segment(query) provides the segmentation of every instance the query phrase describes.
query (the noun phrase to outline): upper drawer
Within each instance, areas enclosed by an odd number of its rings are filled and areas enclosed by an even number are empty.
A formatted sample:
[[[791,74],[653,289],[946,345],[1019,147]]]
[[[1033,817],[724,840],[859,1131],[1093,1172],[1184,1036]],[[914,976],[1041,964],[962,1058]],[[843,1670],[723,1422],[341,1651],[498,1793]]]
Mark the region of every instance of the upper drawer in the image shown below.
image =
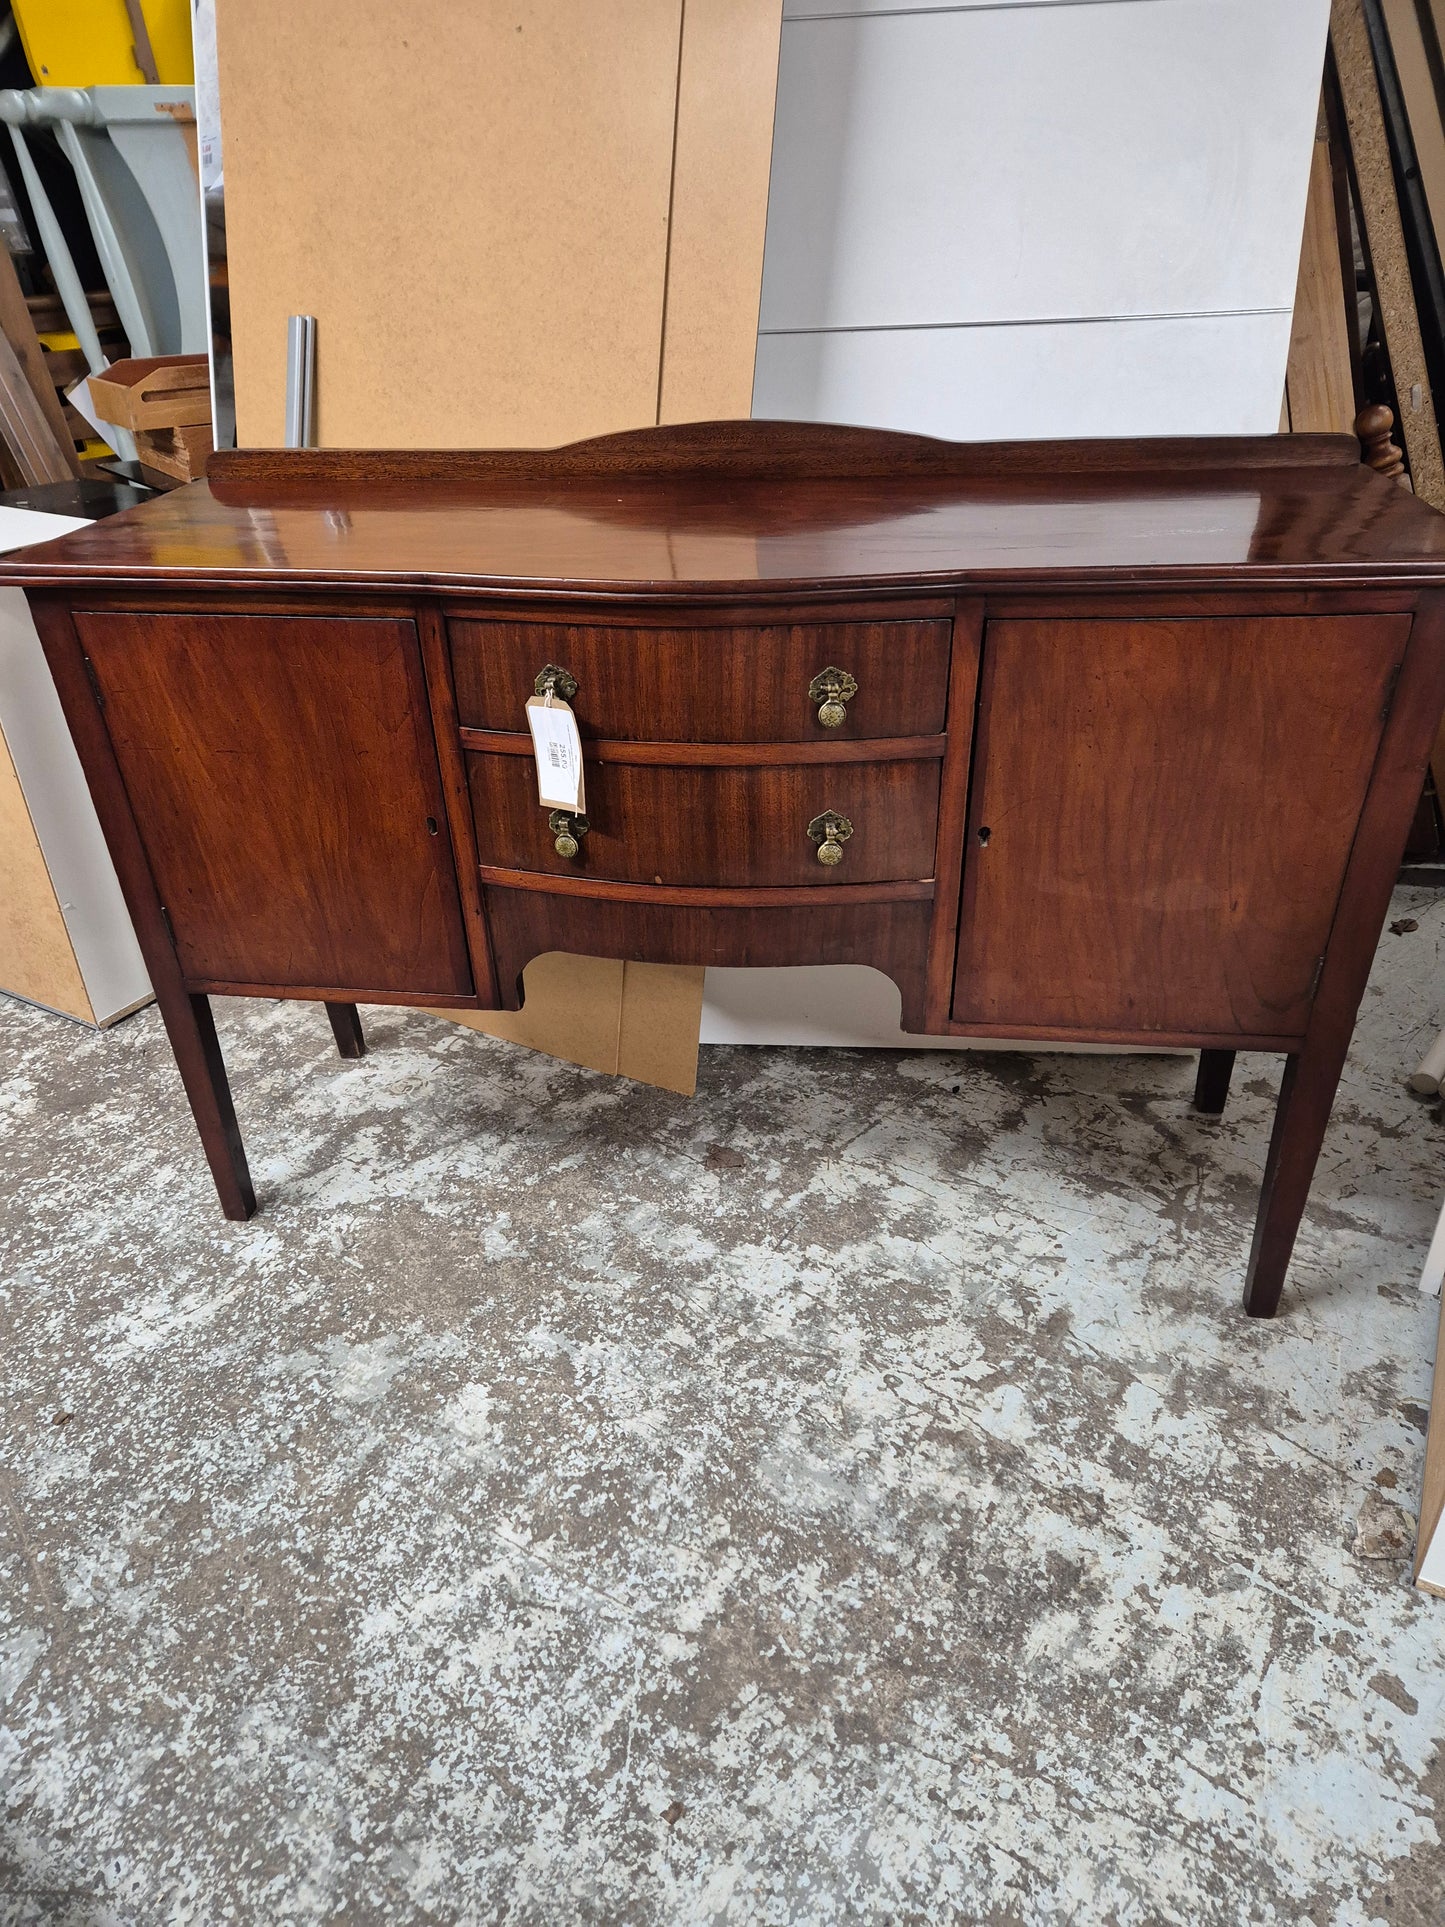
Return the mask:
[[[945,619],[672,628],[526,623],[453,619],[449,624],[459,718],[464,726],[513,732],[525,727],[524,708],[538,673],[550,662],[568,670],[579,685],[573,703],[583,735],[598,739],[712,742],[838,740],[939,734],[944,729],[951,623]],[[831,667],[844,671],[858,684],[840,726],[824,728],[808,689],[816,674]]]

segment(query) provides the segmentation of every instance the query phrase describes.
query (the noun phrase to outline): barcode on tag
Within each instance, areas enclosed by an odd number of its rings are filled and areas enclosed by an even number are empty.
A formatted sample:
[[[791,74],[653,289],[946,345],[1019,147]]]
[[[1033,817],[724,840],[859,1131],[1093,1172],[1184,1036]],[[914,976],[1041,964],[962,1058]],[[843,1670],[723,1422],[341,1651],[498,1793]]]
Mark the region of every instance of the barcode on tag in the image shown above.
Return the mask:
[[[577,722],[570,705],[555,696],[550,700],[542,696],[527,699],[527,719],[533,742],[539,801],[545,807],[585,813],[585,798],[582,750]]]

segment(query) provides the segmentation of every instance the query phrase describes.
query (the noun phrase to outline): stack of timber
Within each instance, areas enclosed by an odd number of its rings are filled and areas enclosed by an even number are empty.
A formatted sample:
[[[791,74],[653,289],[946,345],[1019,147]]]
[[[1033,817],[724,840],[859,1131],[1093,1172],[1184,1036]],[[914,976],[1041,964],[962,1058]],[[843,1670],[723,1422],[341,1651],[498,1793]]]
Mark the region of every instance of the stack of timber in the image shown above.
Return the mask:
[[[70,390],[91,371],[59,296],[53,293],[27,294],[26,305],[44,355],[44,367],[60,398],[67,431],[80,449],[95,452],[95,432],[90,423],[66,400]],[[109,363],[124,358],[129,349],[112,300],[108,292],[90,292],[85,297],[103,355]]]
[[[0,478],[6,487],[27,486],[72,479],[80,472],[73,438],[8,249],[0,243]]]
[[[1295,432],[1356,428],[1367,461],[1445,511],[1445,467],[1436,397],[1445,392],[1445,283],[1440,245],[1445,238],[1445,0],[1332,0],[1330,38],[1303,246],[1287,382],[1284,425]],[[1411,844],[1416,856],[1445,852],[1445,735],[1443,728],[1432,762],[1432,782]]]

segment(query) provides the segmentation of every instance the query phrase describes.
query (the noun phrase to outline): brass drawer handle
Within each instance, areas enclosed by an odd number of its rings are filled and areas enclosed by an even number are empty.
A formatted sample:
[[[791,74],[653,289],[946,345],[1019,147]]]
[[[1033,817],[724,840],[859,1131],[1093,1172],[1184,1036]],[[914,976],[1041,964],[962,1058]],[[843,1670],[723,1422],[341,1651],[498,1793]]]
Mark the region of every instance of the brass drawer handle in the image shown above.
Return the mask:
[[[838,728],[846,719],[846,703],[856,695],[858,688],[856,680],[850,673],[835,666],[829,666],[817,673],[809,684],[808,695],[810,702],[819,703],[818,722],[826,728]]]
[[[580,839],[589,833],[590,826],[589,819],[584,815],[554,808],[548,816],[549,829],[554,833],[554,847],[558,855],[569,860],[577,857],[580,850]]]
[[[828,810],[812,819],[807,830],[808,837],[817,845],[817,860],[828,867],[839,865],[843,858],[842,844],[853,835],[853,826],[848,817]]]
[[[571,702],[578,690],[578,683],[568,670],[558,665],[549,663],[536,675],[533,692],[540,697],[547,695],[549,691],[566,702]]]

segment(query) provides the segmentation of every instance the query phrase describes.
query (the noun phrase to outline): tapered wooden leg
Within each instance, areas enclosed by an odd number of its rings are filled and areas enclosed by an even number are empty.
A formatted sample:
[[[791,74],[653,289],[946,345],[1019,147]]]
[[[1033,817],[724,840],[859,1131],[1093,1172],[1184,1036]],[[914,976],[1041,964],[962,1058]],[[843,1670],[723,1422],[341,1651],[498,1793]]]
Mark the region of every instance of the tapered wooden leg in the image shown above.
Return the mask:
[[[256,1212],[256,1202],[208,997],[185,994],[179,997],[158,995],[158,1002],[225,1217],[239,1221],[247,1220]]]
[[[1329,1046],[1287,1058],[1266,1164],[1254,1236],[1245,1281],[1244,1308],[1251,1317],[1274,1317],[1344,1063],[1348,1033]]]
[[[325,1007],[340,1055],[346,1059],[359,1059],[365,1055],[367,1048],[356,1004],[326,1002]]]
[[[1193,1106],[1197,1112],[1207,1115],[1220,1115],[1225,1106],[1235,1059],[1235,1051],[1222,1049],[1201,1050]]]

